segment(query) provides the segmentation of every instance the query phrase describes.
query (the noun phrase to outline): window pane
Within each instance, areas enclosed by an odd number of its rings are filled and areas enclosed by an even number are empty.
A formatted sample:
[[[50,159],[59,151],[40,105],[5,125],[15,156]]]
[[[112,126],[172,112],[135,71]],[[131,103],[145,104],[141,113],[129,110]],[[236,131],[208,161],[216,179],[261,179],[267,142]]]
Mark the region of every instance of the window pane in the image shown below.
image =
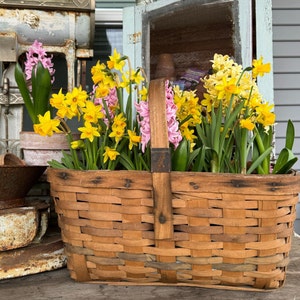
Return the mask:
[[[92,88],[92,84],[90,73],[91,68],[95,65],[98,60],[106,64],[109,55],[111,55],[115,47],[122,55],[123,48],[122,27],[120,26],[109,27],[100,26],[96,26],[95,30],[94,53],[94,57],[87,62],[86,79],[86,89],[90,91]]]

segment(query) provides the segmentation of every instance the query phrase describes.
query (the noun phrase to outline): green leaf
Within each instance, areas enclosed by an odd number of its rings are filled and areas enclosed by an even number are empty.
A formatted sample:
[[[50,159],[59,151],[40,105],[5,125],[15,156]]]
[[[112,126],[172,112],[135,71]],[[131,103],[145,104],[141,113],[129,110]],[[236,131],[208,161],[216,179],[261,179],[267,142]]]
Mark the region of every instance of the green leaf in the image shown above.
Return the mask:
[[[253,161],[251,165],[247,171],[247,174],[251,174],[254,170],[258,168],[267,156],[271,153],[273,148],[271,147],[270,147],[264,151],[255,161]],[[262,168],[261,170],[263,170]]]
[[[222,122],[222,103],[220,103],[216,113],[212,112],[212,120],[211,124],[212,128],[212,137],[211,135],[212,141],[212,146],[214,150],[218,153],[223,150],[220,147],[220,138]]]
[[[210,160],[211,168],[211,172],[215,173],[219,173],[220,171],[220,158],[218,153],[213,149],[211,149],[212,155],[211,162]]]
[[[192,170],[195,171],[200,172],[205,170],[205,147],[200,147],[202,148],[198,148],[194,151],[193,152],[190,157],[189,165],[191,165],[192,161],[194,161],[194,166],[193,164]]]
[[[35,113],[33,104],[28,88],[23,71],[19,63],[17,63],[15,69],[15,79],[21,94],[26,108],[28,112],[29,116],[33,123],[34,124],[38,122],[38,119],[36,114]]]
[[[175,150],[172,155],[172,170],[175,171],[186,171],[188,163],[189,155],[189,144],[188,142],[184,137],[178,146]]]
[[[73,160],[71,155],[64,151],[62,151],[63,155],[63,156],[61,160],[64,165],[69,169],[74,169],[74,167]]]
[[[274,174],[285,174],[289,172],[289,171],[296,162],[298,160],[297,157],[295,157],[293,153],[290,149],[286,148],[283,148],[280,153],[276,162],[274,166],[273,173]]]
[[[198,124],[196,124],[196,130],[198,135],[200,139],[203,144],[203,145],[208,146],[208,140],[207,136],[206,136],[204,131],[202,125]]]
[[[57,161],[53,159],[50,161],[48,161],[49,166],[54,168],[63,169],[67,169],[67,168],[64,164]]]
[[[44,115],[47,110],[48,112],[49,106],[49,99],[51,91],[51,77],[48,69],[43,67],[42,63],[40,62],[39,61],[35,69],[32,70],[32,93],[34,109],[36,115],[40,115],[38,114]]]
[[[125,169],[130,170],[135,170],[135,166],[128,156],[123,152],[121,152],[119,158],[119,162],[123,165]]]
[[[292,167],[297,161],[298,160],[293,153],[292,150],[294,142],[295,132],[294,126],[292,121],[288,120],[286,132],[286,136],[285,147],[281,151],[274,166],[273,173],[276,174],[285,174],[289,172]]]
[[[293,123],[291,120],[288,120],[286,132],[286,135],[285,148],[292,150],[294,142],[295,131]]]
[[[293,157],[295,158],[291,159],[284,164],[281,169],[276,172],[276,174],[285,174],[289,173],[295,163],[296,163],[298,159],[297,157]]]

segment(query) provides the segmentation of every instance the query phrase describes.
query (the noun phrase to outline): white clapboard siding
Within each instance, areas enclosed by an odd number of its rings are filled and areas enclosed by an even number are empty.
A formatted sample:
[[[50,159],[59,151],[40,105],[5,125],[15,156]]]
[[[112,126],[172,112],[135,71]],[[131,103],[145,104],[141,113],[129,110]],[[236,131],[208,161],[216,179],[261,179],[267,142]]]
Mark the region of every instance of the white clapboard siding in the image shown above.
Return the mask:
[[[293,150],[300,161],[300,0],[272,0],[273,43],[273,61],[274,83],[274,98],[276,118],[278,124],[276,126],[276,153],[284,146],[285,131],[287,119],[290,119],[294,122],[296,134],[295,144]],[[297,162],[296,169],[300,170],[300,162]]]

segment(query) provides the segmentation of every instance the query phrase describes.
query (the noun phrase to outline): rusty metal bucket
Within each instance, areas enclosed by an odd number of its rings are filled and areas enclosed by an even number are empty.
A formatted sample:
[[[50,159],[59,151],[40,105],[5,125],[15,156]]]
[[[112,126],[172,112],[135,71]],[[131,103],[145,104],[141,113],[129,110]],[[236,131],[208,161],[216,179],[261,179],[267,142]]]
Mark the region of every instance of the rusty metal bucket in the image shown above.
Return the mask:
[[[0,156],[0,209],[4,209],[18,207],[23,206],[25,202],[25,197],[29,191],[38,179],[43,173],[46,169],[46,166],[28,166],[20,159],[16,156],[10,153]]]

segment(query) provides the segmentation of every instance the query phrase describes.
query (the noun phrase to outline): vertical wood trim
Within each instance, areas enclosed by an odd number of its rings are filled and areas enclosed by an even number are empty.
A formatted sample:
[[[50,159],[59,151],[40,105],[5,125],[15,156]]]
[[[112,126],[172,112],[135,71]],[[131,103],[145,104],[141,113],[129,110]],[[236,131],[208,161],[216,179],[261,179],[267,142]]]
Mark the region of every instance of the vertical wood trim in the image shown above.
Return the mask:
[[[239,0],[238,3],[238,12],[239,18],[238,22],[239,26],[239,32],[237,31],[238,29],[237,28],[235,33],[240,35],[241,58],[241,62],[244,68],[245,67],[250,66],[252,61],[252,47],[253,43],[252,34],[253,30],[252,29],[252,6],[251,1],[245,0]]]
[[[257,50],[256,57],[258,58],[261,56],[263,56],[265,62],[270,62],[273,69],[273,48],[272,39],[273,35],[272,18],[272,0],[256,0],[256,6],[255,4],[256,14],[256,44]],[[267,74],[263,77],[258,77],[258,84],[260,91],[264,98],[270,103],[274,103],[274,91],[273,74],[273,70],[271,70],[271,73]]]
[[[123,54],[125,54],[129,56],[131,61],[132,66],[131,66],[134,70],[135,68],[134,60],[135,54],[135,44],[129,42],[129,36],[134,33],[135,29],[135,21],[136,23],[135,16],[135,7],[127,7],[123,9]]]

